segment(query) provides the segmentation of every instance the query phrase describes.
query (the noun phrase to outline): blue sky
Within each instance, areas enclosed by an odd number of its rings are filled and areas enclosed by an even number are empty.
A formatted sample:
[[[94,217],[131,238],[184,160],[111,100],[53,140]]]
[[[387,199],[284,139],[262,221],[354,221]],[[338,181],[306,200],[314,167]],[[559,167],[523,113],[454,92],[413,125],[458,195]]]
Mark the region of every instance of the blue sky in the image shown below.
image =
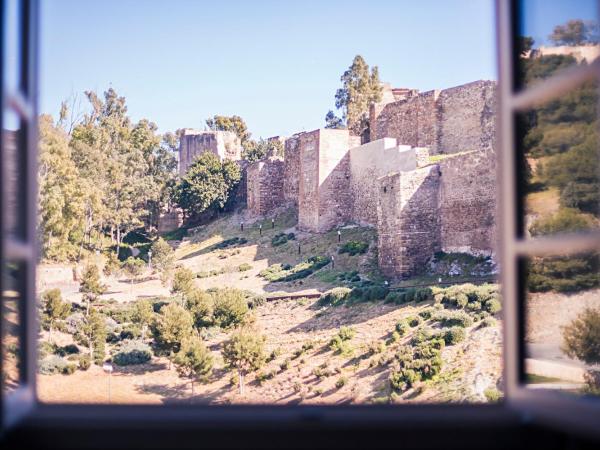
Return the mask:
[[[340,83],[339,78],[357,53],[363,55],[369,64],[379,66],[381,79],[397,86],[426,90],[453,86],[479,79],[496,79],[494,44],[494,8],[492,0],[412,1],[343,0],[263,1],[189,1],[125,0],[96,2],[77,0],[44,0],[42,12],[41,110],[56,116],[62,99],[87,90],[101,92],[111,86],[126,97],[132,119],[147,118],[157,123],[162,132],[184,127],[202,128],[207,117],[217,114],[243,116],[254,136],[286,135],[323,126],[325,113],[334,106],[334,94]]]

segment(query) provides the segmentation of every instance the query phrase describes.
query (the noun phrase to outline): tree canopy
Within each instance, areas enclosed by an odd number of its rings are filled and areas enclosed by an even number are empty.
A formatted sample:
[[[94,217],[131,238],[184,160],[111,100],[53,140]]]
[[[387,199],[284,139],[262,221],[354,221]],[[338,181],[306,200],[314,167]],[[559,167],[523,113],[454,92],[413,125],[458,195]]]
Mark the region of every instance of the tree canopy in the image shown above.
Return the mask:
[[[341,76],[342,87],[337,90],[335,96],[335,107],[343,113],[341,118],[336,117],[332,110],[326,114],[326,127],[331,128],[341,128],[344,124],[355,136],[365,136],[369,131],[369,109],[371,104],[381,101],[382,90],[377,65],[370,68],[362,56],[357,55],[350,66]]]

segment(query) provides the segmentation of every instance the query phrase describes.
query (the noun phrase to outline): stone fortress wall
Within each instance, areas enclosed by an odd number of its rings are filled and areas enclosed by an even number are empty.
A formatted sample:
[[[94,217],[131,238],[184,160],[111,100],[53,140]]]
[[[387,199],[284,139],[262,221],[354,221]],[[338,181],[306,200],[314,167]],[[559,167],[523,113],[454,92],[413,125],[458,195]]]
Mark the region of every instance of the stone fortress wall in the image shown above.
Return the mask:
[[[198,156],[206,151],[210,151],[222,159],[241,160],[241,152],[242,148],[240,140],[234,132],[224,131],[202,131],[191,129],[184,129],[180,139],[179,158],[179,171],[180,175],[184,175],[187,171],[189,167]]]
[[[478,81],[449,89],[422,93],[409,89],[396,89],[384,84],[383,101],[370,107],[370,141],[361,145],[360,137],[350,135],[347,130],[320,129],[296,134],[284,140],[284,159],[270,155],[266,159],[246,165],[247,207],[250,213],[259,216],[286,205],[297,208],[299,229],[312,232],[324,232],[349,223],[375,227],[378,232],[378,257],[381,270],[390,280],[415,275],[436,251],[463,252],[481,255],[493,255],[496,237],[496,172],[494,142],[495,83],[491,81]],[[230,145],[228,150],[215,136],[206,139],[209,144],[196,144],[201,138],[182,138],[179,159],[189,165],[196,151],[213,151],[222,157],[239,158],[240,152]]]

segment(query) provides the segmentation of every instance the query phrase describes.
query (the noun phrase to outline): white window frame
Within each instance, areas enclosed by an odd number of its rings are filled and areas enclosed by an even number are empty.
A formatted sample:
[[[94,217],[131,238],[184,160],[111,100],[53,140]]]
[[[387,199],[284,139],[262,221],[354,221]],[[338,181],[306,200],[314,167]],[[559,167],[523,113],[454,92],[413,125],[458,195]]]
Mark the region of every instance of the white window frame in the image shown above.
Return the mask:
[[[600,417],[600,402],[587,402],[553,393],[535,391],[525,387],[523,367],[522,298],[523,275],[520,270],[522,257],[600,248],[600,232],[535,240],[525,240],[517,228],[520,206],[516,183],[518,178],[514,120],[517,113],[537,103],[555,97],[589,79],[600,78],[599,64],[566,70],[561,74],[523,92],[515,93],[513,38],[515,34],[518,2],[511,0],[496,0],[499,80],[498,149],[500,174],[498,178],[501,275],[504,303],[504,375],[506,396],[504,402],[497,405],[435,405],[355,406],[351,407],[337,406],[196,406],[64,405],[45,405],[38,402],[36,393],[37,329],[35,270],[37,259],[36,226],[37,188],[36,184],[38,77],[39,5],[38,0],[22,0],[21,32],[23,75],[18,92],[8,92],[2,83],[2,108],[16,111],[26,127],[20,149],[23,153],[23,164],[19,172],[22,191],[21,204],[26,206],[23,212],[27,226],[21,239],[2,234],[0,257],[2,261],[15,261],[25,264],[25,279],[21,294],[24,301],[20,310],[22,325],[20,356],[22,361],[20,387],[12,394],[1,394],[3,429],[8,429],[24,418],[63,421],[93,420],[99,423],[110,419],[122,425],[142,417],[149,422],[214,424],[219,423],[269,423],[276,427],[291,423],[327,421],[346,425],[396,423],[410,426],[426,423],[438,423],[442,426],[489,423],[513,424],[518,413],[526,411],[534,418],[556,425],[564,425],[571,429],[599,435],[595,417]],[[6,205],[4,185],[0,211]],[[3,2],[0,23],[4,23],[5,4]]]

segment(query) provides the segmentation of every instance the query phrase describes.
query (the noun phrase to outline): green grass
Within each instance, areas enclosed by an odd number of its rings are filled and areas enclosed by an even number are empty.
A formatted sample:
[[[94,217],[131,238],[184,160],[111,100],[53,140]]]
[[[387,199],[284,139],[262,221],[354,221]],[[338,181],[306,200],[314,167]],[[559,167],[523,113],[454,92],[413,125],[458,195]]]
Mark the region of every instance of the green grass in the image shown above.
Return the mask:
[[[183,238],[187,236],[188,231],[187,228],[182,227],[172,231],[164,233],[161,235],[165,240],[170,241],[178,241],[183,240]]]
[[[528,374],[530,373],[526,374],[526,382],[530,384],[552,383],[563,382],[565,381],[558,378],[544,376],[533,374]]]

